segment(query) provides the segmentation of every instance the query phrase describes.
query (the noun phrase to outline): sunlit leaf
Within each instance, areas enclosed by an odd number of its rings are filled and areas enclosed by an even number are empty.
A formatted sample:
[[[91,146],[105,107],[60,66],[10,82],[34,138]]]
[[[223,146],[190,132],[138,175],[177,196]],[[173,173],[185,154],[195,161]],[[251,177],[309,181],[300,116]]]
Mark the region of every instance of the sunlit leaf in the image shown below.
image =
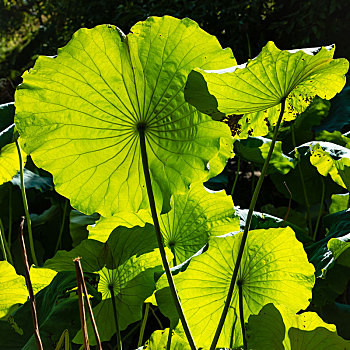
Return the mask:
[[[244,318],[247,322],[249,315],[258,313],[265,304],[270,303],[287,305],[294,313],[307,307],[311,298],[311,290],[314,284],[314,268],[308,261],[301,243],[296,240],[294,232],[289,228],[279,228],[281,229],[254,230],[249,233],[237,279],[242,285]],[[202,254],[192,258],[188,267],[185,271],[175,276],[175,280],[179,293],[184,311],[196,343],[203,347],[209,346],[217,326],[228,291],[241,239],[242,233],[237,234],[210,238],[208,250]],[[233,295],[232,302],[217,346],[232,347],[243,345],[240,327],[238,303],[238,287],[236,286]]]
[[[39,57],[34,67],[23,75],[23,82],[16,91],[16,125],[24,141],[24,148],[32,157],[36,165],[51,172],[58,192],[71,200],[72,206],[87,214],[98,212],[105,217],[124,211],[136,212],[149,207],[142,167],[138,129],[141,124],[144,128],[151,176],[158,208],[167,211],[169,207],[170,197],[174,192],[185,192],[191,183],[206,180],[219,173],[232,153],[232,140],[228,127],[214,121],[185,102],[183,92],[188,73],[195,67],[209,69],[218,66],[223,68],[236,63],[229,48],[223,51],[216,38],[201,30],[196,23],[189,19],[180,20],[167,16],[161,18],[152,17],[133,26],[127,37],[115,26],[103,25],[90,29],[80,29],[66,46],[58,51],[57,57]]]
[[[304,111],[316,95],[328,100],[344,88],[345,80],[344,74],[348,71],[348,61],[344,59],[333,60],[334,46],[327,47],[287,51],[280,51],[272,42],[268,42],[257,57],[244,64],[226,69],[209,70],[197,69],[191,72],[186,91],[186,100],[195,106],[201,111],[212,115],[216,119],[222,118],[222,115],[227,115],[226,122],[230,125],[233,135],[240,139],[249,136],[265,136],[268,132],[268,127],[276,123],[279,115],[281,99],[286,99],[286,106],[283,119],[287,121],[295,119],[297,115]]]
[[[25,285],[25,280],[23,276],[17,275],[15,270],[13,266],[6,261],[0,261],[0,283],[1,287],[0,292],[0,318],[6,315],[9,309],[15,304],[22,304],[26,302],[28,295],[27,289]]]
[[[248,344],[249,348],[263,350],[307,350],[326,350],[330,349],[341,350],[348,349],[350,342],[345,340],[338,336],[334,325],[325,323],[315,312],[308,312],[298,315],[284,307],[280,305],[267,304],[262,309],[259,314],[250,316],[247,328]]]
[[[169,335],[169,327],[164,330],[158,330],[153,333],[150,338],[145,344],[145,345],[137,350],[163,350],[167,348],[167,344]],[[184,340],[173,331],[172,330],[171,341],[171,345],[169,350],[189,350],[191,349],[187,341]]]

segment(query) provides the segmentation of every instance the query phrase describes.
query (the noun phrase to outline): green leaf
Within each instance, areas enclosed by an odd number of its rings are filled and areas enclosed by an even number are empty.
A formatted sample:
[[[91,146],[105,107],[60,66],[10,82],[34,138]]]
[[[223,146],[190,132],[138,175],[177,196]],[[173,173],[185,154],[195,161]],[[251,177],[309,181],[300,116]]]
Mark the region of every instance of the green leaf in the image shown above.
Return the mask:
[[[101,242],[105,242],[108,238],[114,229],[119,226],[123,226],[129,228],[136,226],[143,227],[147,223],[153,223],[153,220],[151,214],[148,210],[141,210],[136,213],[128,212],[123,212],[111,217],[101,217],[97,222],[97,223],[88,227],[89,235],[89,239],[97,240]]]
[[[279,350],[326,350],[330,349],[341,350],[347,349],[350,345],[350,342],[343,339],[337,335],[335,326],[324,322],[315,312],[308,312],[297,315],[281,305],[276,306],[272,304],[267,304],[261,310],[259,314],[250,316],[247,327],[248,346],[253,349],[266,350],[274,349]]]
[[[106,243],[105,266],[97,272],[100,276],[98,290],[102,295],[102,302],[94,308],[94,313],[100,336],[102,341],[109,340],[116,331],[115,326],[110,287],[113,287],[116,304],[118,322],[120,330],[124,330],[128,325],[141,319],[142,317],[142,308],[144,301],[155,291],[155,274],[161,274],[163,270],[161,259],[157,243],[153,225],[147,224],[143,227],[137,227],[131,228],[119,227],[114,230]],[[92,327],[89,320],[88,327],[90,343],[95,344]],[[81,344],[83,341],[82,334],[80,331],[73,341]],[[172,253],[168,251],[168,259],[172,259]]]
[[[301,243],[296,240],[294,232],[289,228],[279,228],[281,229],[258,230],[250,231],[248,237],[238,275],[237,280],[242,282],[244,318],[247,322],[249,315],[258,313],[265,304],[272,302],[276,305],[282,304],[290,307],[292,311],[296,312],[307,307],[311,298],[311,291],[314,284],[314,267],[309,264]],[[237,254],[239,249],[242,233],[210,238],[209,247],[205,253],[192,258],[188,267],[185,271],[175,276],[175,281],[186,317],[197,345],[204,347],[209,346],[220,318],[232,275]],[[225,324],[218,343],[219,347],[233,347],[243,345],[240,327],[238,303],[238,287],[236,286]]]
[[[34,67],[23,76],[23,81],[16,93],[16,125],[24,141],[24,148],[32,157],[37,166],[50,171],[53,175],[57,191],[71,200],[72,206],[87,214],[97,212],[106,217],[124,211],[136,212],[149,207],[142,166],[139,140],[138,127],[144,127],[150,172],[158,209],[169,210],[170,196],[176,192],[185,192],[191,183],[204,181],[220,173],[232,152],[232,139],[228,128],[223,124],[214,121],[185,102],[183,90],[189,72],[196,67],[210,69],[214,66],[225,67],[236,63],[230,49],[223,50],[215,37],[211,36],[199,28],[197,24],[189,19],[180,20],[167,16],[150,18],[133,26],[127,37],[116,27],[107,24],[77,31],[70,42],[58,52],[57,57],[39,57]]]
[[[25,280],[23,276],[17,275],[15,270],[13,266],[6,261],[0,261],[0,282],[1,286],[0,295],[0,318],[5,317],[11,307],[16,304],[22,304],[26,302],[28,295],[27,289],[25,285]]]
[[[53,279],[57,274],[57,272],[53,270],[46,268],[34,267],[34,264],[30,269],[30,277],[33,289],[34,294],[35,294],[50,284]]]
[[[69,329],[70,334],[73,335],[80,329],[80,323],[78,299],[76,292],[77,285],[75,272],[61,272],[56,275],[49,286],[40,291],[36,295],[36,304],[40,335],[45,349],[54,349],[64,329]],[[14,312],[8,321],[0,324],[0,333],[2,336],[0,340],[0,349],[6,349],[31,350],[36,349],[35,337],[33,333],[33,328],[30,302],[28,301]],[[101,300],[95,288],[90,285],[96,283],[96,275],[85,274],[85,279],[89,295],[92,296],[91,301],[93,306]],[[14,340],[22,345],[17,347],[11,347]]]
[[[327,245],[328,248],[332,253],[334,257],[338,264],[348,267],[350,267],[350,233],[346,235],[341,237],[333,238],[330,239]]]
[[[349,198],[349,193],[347,194],[335,194],[331,196],[331,204],[329,208],[329,213],[331,214],[345,210],[348,208]]]
[[[168,337],[169,333],[169,327],[164,330],[157,330],[153,332],[150,338],[143,347],[142,347],[137,350],[163,350],[167,348]],[[189,350],[191,349],[187,341],[183,339],[172,330],[171,343],[170,350]]]
[[[349,124],[350,110],[350,87],[347,83],[347,86],[333,99],[330,111],[328,115],[321,124],[321,125],[315,128],[316,131],[326,130],[330,132],[337,130],[341,130],[345,126]]]
[[[286,105],[283,120],[288,121],[292,120],[306,109],[316,95],[328,100],[343,89],[345,82],[344,74],[348,71],[348,61],[344,59],[333,60],[334,47],[330,47],[285,51],[279,50],[272,42],[268,42],[257,57],[244,64],[226,69],[222,69],[218,67],[216,71],[197,69],[191,72],[186,91],[185,99],[203,112],[213,115],[216,119],[223,114],[227,116],[227,122],[230,126],[234,136],[238,138],[245,138],[249,136],[265,136],[268,132],[268,127],[276,123],[279,115],[281,99],[286,99]]]
[[[188,193],[184,195],[173,195],[171,205],[172,207],[171,211],[160,216],[160,221],[161,231],[164,239],[164,243],[174,254],[176,265],[183,262],[191,257],[207,243],[210,236],[218,236],[235,231],[239,231],[239,217],[234,214],[235,213],[232,198],[226,195],[224,191],[214,193],[210,193],[204,189],[202,183],[191,187]]]
[[[13,124],[14,123],[15,107],[13,102],[9,103],[1,104],[0,107],[0,131],[1,131],[7,128]]]
[[[321,142],[311,147],[311,153],[310,160],[311,164],[315,166],[320,174],[324,176],[330,175],[334,182],[350,191],[350,150],[346,148],[332,143],[326,142]]]
[[[95,213],[91,215],[86,215],[74,209],[70,211],[69,228],[70,234],[72,238],[72,246],[75,247],[85,239],[87,238],[89,233],[87,227],[89,225],[95,224],[95,223],[99,218],[99,214]]]
[[[211,235],[220,235],[239,230],[239,217],[234,215],[234,208],[231,197],[226,195],[224,192],[210,193],[206,191],[202,184],[196,184],[184,195],[180,194],[172,195],[171,204],[172,209],[167,213],[159,216],[159,221],[161,230],[164,240],[164,245],[168,247],[174,254],[176,265],[188,259],[205,245]],[[151,213],[147,212],[115,217],[101,218],[95,226],[89,228],[89,237],[104,242],[116,226],[123,225],[131,227],[136,223],[143,227],[147,222],[152,222]]]
[[[256,165],[262,167],[268,154],[272,140],[262,137],[248,137],[248,139],[236,141],[234,145],[235,153],[243,159],[252,162]],[[281,141],[277,141],[269,164],[267,172],[268,174],[275,173],[280,173],[285,174],[295,167],[296,164],[292,158],[283,154]]]
[[[0,185],[8,181],[9,181],[16,175],[20,168],[19,158],[16,145],[14,142],[5,146],[0,149]]]
[[[331,133],[327,131],[322,131],[316,135],[315,140],[320,141],[326,141],[332,143],[334,143],[343,147],[350,148],[350,140],[349,135],[348,133],[344,134],[343,134],[339,131],[334,131]]]

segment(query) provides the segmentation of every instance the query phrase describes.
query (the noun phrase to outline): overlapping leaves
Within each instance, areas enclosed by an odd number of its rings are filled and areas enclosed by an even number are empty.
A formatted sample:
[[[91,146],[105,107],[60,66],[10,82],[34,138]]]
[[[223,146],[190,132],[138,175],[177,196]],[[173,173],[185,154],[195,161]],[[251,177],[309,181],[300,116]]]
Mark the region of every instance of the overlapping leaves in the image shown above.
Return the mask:
[[[287,99],[283,119],[287,121],[295,119],[297,115],[304,111],[311,102],[313,97],[317,95],[325,99],[330,99],[344,87],[345,81],[344,75],[348,69],[348,62],[344,59],[332,60],[334,52],[334,47],[308,49],[289,51],[281,51],[272,42],[268,42],[259,55],[245,64],[227,69],[209,70],[197,69],[190,73],[185,99],[202,111],[211,115],[216,119],[220,119],[227,115],[226,121],[230,126],[233,134],[238,138],[245,138],[249,136],[265,136],[268,132],[268,126],[276,124],[281,107],[280,108],[281,99]]]
[[[144,128],[151,176],[157,203],[160,209],[169,210],[170,196],[175,192],[186,192],[190,183],[205,180],[219,173],[232,153],[232,140],[228,129],[225,125],[215,122],[185,102],[182,91],[188,74],[195,67],[210,69],[214,65],[223,68],[236,63],[230,49],[223,50],[217,40],[199,28],[196,23],[188,19],[180,20],[166,16],[161,18],[152,17],[135,25],[127,36],[114,26],[102,25],[90,30],[82,29],[75,33],[72,39],[64,48],[59,50],[57,57],[39,57],[33,69],[23,75],[23,83],[16,91],[16,125],[24,141],[24,148],[32,157],[36,164],[52,173],[57,191],[70,199],[73,207],[90,214],[96,211],[105,216],[110,216],[122,211],[133,212],[149,208],[142,168],[138,127]]]

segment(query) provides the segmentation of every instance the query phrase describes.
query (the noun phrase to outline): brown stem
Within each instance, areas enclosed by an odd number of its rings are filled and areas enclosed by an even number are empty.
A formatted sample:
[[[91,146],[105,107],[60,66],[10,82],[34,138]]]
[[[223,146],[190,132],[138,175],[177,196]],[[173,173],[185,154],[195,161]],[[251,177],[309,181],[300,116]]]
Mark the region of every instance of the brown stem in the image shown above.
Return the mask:
[[[98,331],[96,323],[94,317],[87,289],[84,278],[83,272],[80,261],[80,257],[73,259],[75,265],[77,277],[79,273],[79,280],[82,285],[85,296],[87,302],[88,310],[93,329],[98,349],[103,350]],[[78,281],[78,276],[77,279]]]
[[[43,347],[42,342],[40,336],[38,323],[37,316],[35,299],[29,273],[29,265],[26,250],[23,233],[23,229],[25,217],[22,217],[22,220],[20,224],[19,237],[20,244],[22,252],[22,256],[24,264],[25,274],[25,278],[26,284],[30,299],[31,304],[32,320],[33,320],[34,332],[37,348],[39,350],[43,350]]]
[[[90,350],[89,342],[88,337],[87,327],[85,313],[84,301],[83,294],[83,285],[81,279],[80,274],[76,266],[76,271],[77,287],[79,303],[80,316],[83,339],[84,349],[86,350]],[[73,259],[74,263],[81,258],[78,258],[80,257]]]

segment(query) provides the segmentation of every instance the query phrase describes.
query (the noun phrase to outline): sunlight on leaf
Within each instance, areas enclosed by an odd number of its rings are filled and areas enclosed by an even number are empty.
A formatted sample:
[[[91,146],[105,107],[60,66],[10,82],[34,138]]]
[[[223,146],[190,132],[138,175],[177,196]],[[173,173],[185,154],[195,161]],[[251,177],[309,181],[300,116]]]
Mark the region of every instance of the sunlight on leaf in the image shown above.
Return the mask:
[[[35,294],[42,289],[49,285],[53,279],[57,274],[57,272],[53,270],[46,268],[34,267],[34,264],[30,269],[30,277],[33,289],[34,294]]]
[[[2,184],[8,181],[9,181],[16,175],[20,168],[19,159],[17,148],[15,143],[11,143],[1,148],[0,153],[0,184]],[[25,156],[25,154],[22,155]]]
[[[157,330],[151,335],[150,339],[146,342],[144,346],[137,350],[162,350],[166,349],[168,338],[169,332],[169,328],[164,329],[166,330]],[[179,336],[173,331],[172,330],[171,343],[170,350],[189,350],[191,349],[188,343]]]
[[[0,261],[0,283],[1,287],[0,294],[0,318],[5,316],[10,308],[15,304],[22,304],[26,302],[28,295],[27,289],[25,285],[25,280],[23,276],[17,275],[15,270],[13,266],[6,261]]]
[[[276,123],[279,115],[281,99],[286,98],[286,108],[282,120],[289,121],[294,119],[306,109],[316,95],[324,99],[331,99],[337,93],[341,91],[345,84],[345,74],[348,69],[348,61],[344,59],[337,59],[333,60],[334,46],[318,48],[284,51],[278,49],[273,42],[268,42],[257,57],[244,64],[226,69],[209,70],[197,69],[191,72],[185,92],[186,100],[195,106],[201,111],[219,119],[226,115],[226,122],[230,125],[233,135],[238,138],[245,138],[249,136],[265,136],[268,132],[268,127]]]
[[[327,349],[341,350],[348,349],[350,342],[343,339],[337,334],[335,325],[325,323],[315,312],[308,312],[298,315],[284,306],[280,305],[267,304],[261,310],[259,314],[250,316],[247,327],[248,344],[249,348],[263,350],[307,350],[329,350]]]
[[[244,317],[247,322],[249,315],[258,313],[265,304],[272,302],[276,305],[282,304],[287,305],[294,313],[307,307],[311,298],[311,291],[314,284],[314,268],[307,260],[306,254],[301,243],[296,240],[294,232],[289,228],[277,228],[273,229],[250,231],[240,267],[237,280],[242,283]],[[242,235],[242,233],[211,238],[206,252],[192,259],[186,271],[175,276],[175,280],[179,293],[184,311],[197,345],[205,347],[209,346],[218,323],[230,283],[231,278]],[[236,286],[225,324],[217,346],[228,347],[242,346],[238,306],[238,287]]]
[[[115,26],[101,25],[91,29],[79,29],[66,46],[58,51],[57,57],[39,57],[34,67],[23,75],[23,82],[16,91],[16,125],[24,141],[24,148],[32,157],[36,165],[51,172],[58,192],[71,200],[72,206],[87,214],[97,212],[104,216],[110,216],[123,211],[136,212],[149,207],[142,166],[138,130],[139,125],[144,125],[150,171],[158,208],[167,211],[169,207],[170,197],[174,192],[185,192],[191,183],[207,180],[222,171],[228,158],[232,156],[232,140],[228,127],[199,112],[184,100],[183,89],[189,72],[196,67],[210,69],[217,65],[222,68],[236,63],[230,49],[223,50],[215,37],[208,34],[190,19],[179,20],[172,17],[151,17],[133,26],[127,37]]]

